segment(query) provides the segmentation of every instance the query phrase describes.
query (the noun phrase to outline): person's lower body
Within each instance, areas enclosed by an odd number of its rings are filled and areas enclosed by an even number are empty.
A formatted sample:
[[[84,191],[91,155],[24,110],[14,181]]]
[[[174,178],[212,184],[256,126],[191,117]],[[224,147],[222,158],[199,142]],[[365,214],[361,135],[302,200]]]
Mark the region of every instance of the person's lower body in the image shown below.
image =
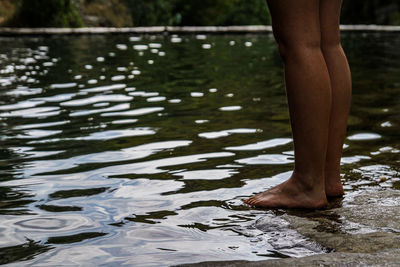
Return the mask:
[[[285,80],[295,153],[295,164],[293,174],[286,182],[251,197],[242,201],[253,206],[272,207],[307,208],[319,208],[327,205],[327,197],[344,195],[340,173],[340,162],[346,130],[351,94],[351,82],[350,71],[347,60],[340,43],[339,23],[341,0],[267,0],[272,18],[272,24],[274,32],[285,67]]]

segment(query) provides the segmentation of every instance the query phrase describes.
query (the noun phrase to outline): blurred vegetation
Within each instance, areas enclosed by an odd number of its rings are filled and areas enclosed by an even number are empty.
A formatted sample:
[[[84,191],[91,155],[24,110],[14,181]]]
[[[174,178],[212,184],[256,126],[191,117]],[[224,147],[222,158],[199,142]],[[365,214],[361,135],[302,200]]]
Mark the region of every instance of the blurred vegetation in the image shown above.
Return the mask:
[[[83,26],[81,16],[73,0],[50,0],[52,1],[44,0],[21,0],[16,2],[15,0],[16,10],[12,17],[10,17],[7,23],[13,26],[24,27],[78,27]]]
[[[250,1],[246,0],[194,0],[190,1],[180,0],[176,0],[173,11],[175,16],[182,17],[178,25],[202,25],[206,26],[217,25],[249,25],[270,24],[267,6],[265,0],[254,0]]]
[[[203,26],[216,25],[251,25],[270,24],[270,18],[265,0],[152,0],[56,0],[0,0],[0,23],[4,26],[27,27],[58,27],[103,26],[116,27],[139,26],[170,25],[174,26],[193,25]],[[369,24],[400,25],[400,2],[396,0],[344,0],[342,11],[342,24]]]
[[[122,27],[133,26],[132,24],[131,11],[125,3],[125,1],[117,0],[86,0],[84,1],[80,1],[78,6],[82,15],[85,25],[89,27],[91,26],[116,27]]]
[[[400,0],[344,0],[343,3],[341,20],[342,24],[369,24],[392,25],[400,25]]]
[[[5,0],[0,0],[0,24],[1,24],[9,18],[15,11],[15,5],[12,1],[8,0],[4,1]]]
[[[174,5],[176,1],[156,0],[149,1],[137,0],[125,0],[124,2],[129,9],[131,17],[133,21],[133,25],[138,26],[145,26],[168,25],[174,25],[179,24],[180,18],[173,12]]]

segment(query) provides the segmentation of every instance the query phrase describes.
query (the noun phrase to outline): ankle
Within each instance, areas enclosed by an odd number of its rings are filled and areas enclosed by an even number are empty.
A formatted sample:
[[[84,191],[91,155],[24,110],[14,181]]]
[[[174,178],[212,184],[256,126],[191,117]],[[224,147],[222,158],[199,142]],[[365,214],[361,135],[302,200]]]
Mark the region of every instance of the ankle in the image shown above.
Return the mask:
[[[341,172],[340,164],[332,164],[326,163],[325,170],[324,172],[326,177],[336,177],[340,176],[340,170]]]
[[[325,184],[336,184],[341,182],[340,168],[336,168],[334,169],[326,169],[325,172]]]
[[[294,171],[291,178],[298,186],[300,186],[302,191],[320,191],[324,194],[325,188],[324,178],[323,174],[317,175],[308,174],[304,174]]]

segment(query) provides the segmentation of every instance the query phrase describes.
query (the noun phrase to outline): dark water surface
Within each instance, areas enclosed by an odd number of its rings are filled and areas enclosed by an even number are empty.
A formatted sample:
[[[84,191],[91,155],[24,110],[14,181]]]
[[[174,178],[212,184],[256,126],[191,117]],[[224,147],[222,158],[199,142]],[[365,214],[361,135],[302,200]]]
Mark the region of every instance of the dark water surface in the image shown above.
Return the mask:
[[[0,45],[0,263],[42,265],[110,265],[157,266],[213,260],[256,260],[309,255],[328,252],[324,248],[289,229],[278,216],[286,211],[266,211],[242,205],[241,199],[281,182],[289,177],[293,166],[293,149],[284,89],[282,65],[272,35],[110,36],[94,36],[31,38],[0,38]],[[400,95],[400,35],[387,33],[348,33],[343,35],[343,44],[351,64],[353,79],[353,103],[343,161],[343,180],[348,196],[367,189],[387,187],[400,189],[399,169]],[[271,218],[271,225],[262,227],[255,222],[267,215]]]

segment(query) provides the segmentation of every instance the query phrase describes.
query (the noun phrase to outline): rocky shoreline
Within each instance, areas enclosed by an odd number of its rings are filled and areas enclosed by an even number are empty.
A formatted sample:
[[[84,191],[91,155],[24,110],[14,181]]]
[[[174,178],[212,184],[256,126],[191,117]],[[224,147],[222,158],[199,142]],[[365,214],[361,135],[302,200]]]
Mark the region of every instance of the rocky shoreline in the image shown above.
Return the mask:
[[[378,191],[368,191],[360,193],[354,192],[350,193],[342,200],[333,203],[329,209],[318,211],[289,211],[279,217],[289,223],[289,227],[311,240],[332,251],[333,252],[298,258],[293,258],[273,260],[253,261],[233,261],[205,262],[193,264],[177,265],[178,266],[205,266],[287,266],[400,266],[400,191],[386,189]],[[269,218],[263,222],[263,227],[268,228]]]

